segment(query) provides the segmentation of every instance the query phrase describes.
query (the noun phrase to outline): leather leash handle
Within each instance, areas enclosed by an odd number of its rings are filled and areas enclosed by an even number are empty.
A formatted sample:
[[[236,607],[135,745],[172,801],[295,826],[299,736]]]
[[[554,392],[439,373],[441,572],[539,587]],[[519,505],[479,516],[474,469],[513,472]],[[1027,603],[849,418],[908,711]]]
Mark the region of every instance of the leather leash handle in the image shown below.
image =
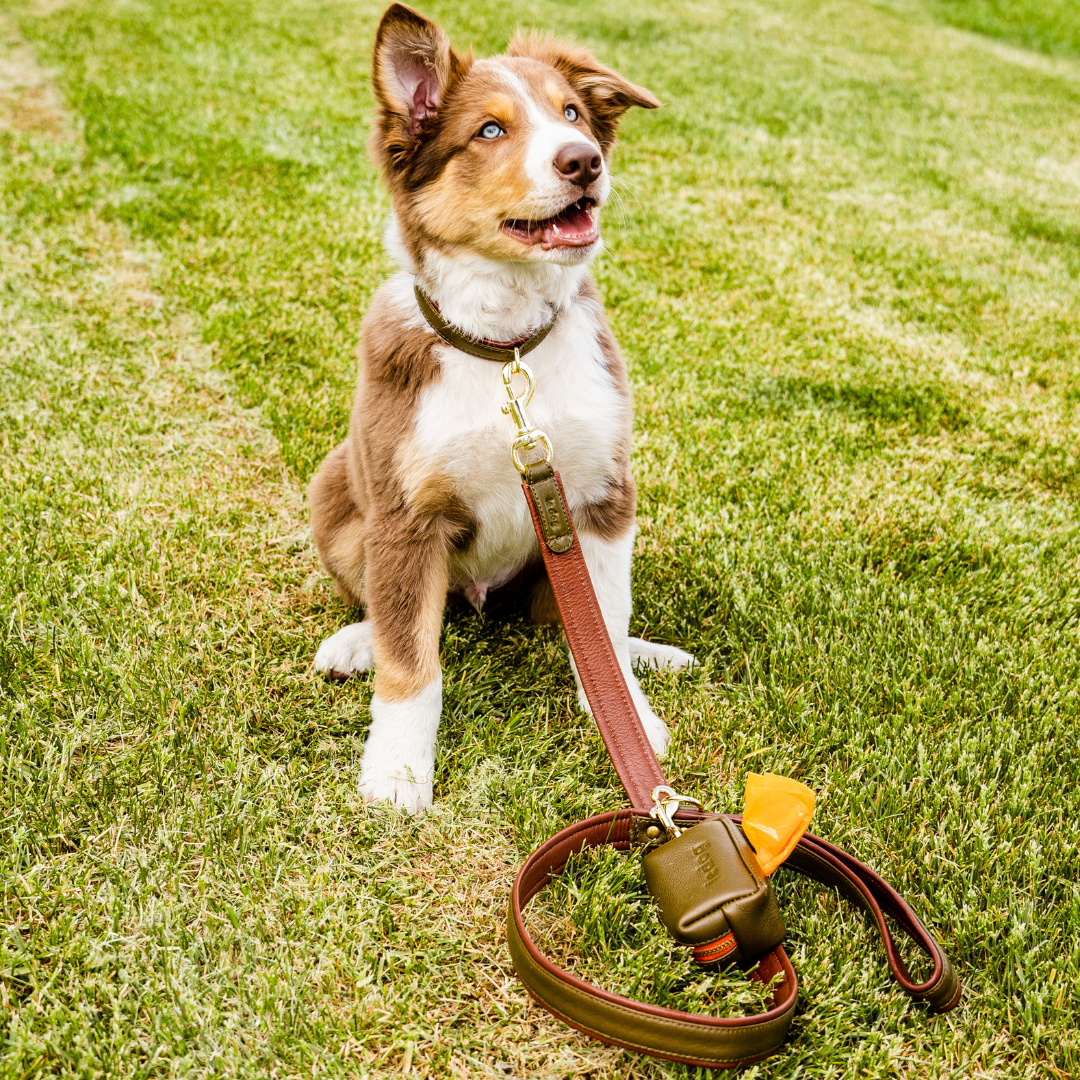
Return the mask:
[[[512,892],[507,921],[507,938],[515,969],[530,995],[551,1013],[580,1032],[615,1046],[686,1064],[716,1068],[738,1067],[766,1058],[782,1046],[796,1008],[798,989],[796,974],[783,948],[777,947],[760,959],[748,978],[767,986],[779,975],[766,1012],[749,1017],[717,1017],[690,1013],[639,1002],[600,988],[555,965],[542,954],[525,927],[523,911],[529,902],[565,865],[569,856],[585,849],[607,845],[623,850],[635,845],[631,834],[635,811],[623,809],[577,822],[552,837],[531,855],[517,875]]]
[[[870,914],[882,939],[891,970],[898,983],[912,998],[925,1001],[933,1013],[945,1013],[956,1007],[961,999],[962,988],[951,962],[938,943],[899,894],[874,871],[845,851],[812,834],[805,834],[783,865],[836,889],[850,901]],[[916,945],[933,961],[934,969],[925,981],[917,983],[913,980],[885,920],[885,914],[891,916]],[[741,815],[732,819],[741,822]]]
[[[850,902],[870,915],[882,940],[893,976],[909,995],[928,1004],[933,1013],[947,1013],[958,1004],[962,993],[961,985],[948,957],[907,903],[880,875],[850,854],[830,842],[806,832],[780,868],[792,870],[837,890]],[[933,963],[934,967],[927,979],[920,983],[914,981],[899,951],[886,919],[889,915],[913,942]],[[689,820],[702,820],[720,815],[688,812],[684,816]],[[741,827],[743,815],[723,815]]]
[[[795,1011],[798,989],[797,977],[782,946],[763,956],[747,977],[765,986],[780,973],[766,1012],[750,1017],[723,1018],[693,1014],[637,1002],[595,986],[556,966],[541,953],[525,927],[523,913],[530,900],[563,869],[570,855],[589,848],[607,845],[623,851],[635,845],[635,822],[644,826],[653,820],[639,811],[620,810],[578,822],[561,831],[534,852],[520,870],[513,888],[508,916],[507,935],[514,966],[531,996],[560,1019],[583,1033],[618,1046],[693,1065],[717,1068],[747,1065],[775,1053],[783,1043]],[[835,889],[870,914],[882,939],[893,975],[910,996],[927,1002],[933,1012],[948,1012],[959,1003],[962,989],[947,956],[902,898],[870,868],[823,839],[806,833],[783,866]],[[887,912],[935,966],[924,983],[913,983],[883,915]],[[740,825],[742,816],[687,813],[687,824],[723,815]]]

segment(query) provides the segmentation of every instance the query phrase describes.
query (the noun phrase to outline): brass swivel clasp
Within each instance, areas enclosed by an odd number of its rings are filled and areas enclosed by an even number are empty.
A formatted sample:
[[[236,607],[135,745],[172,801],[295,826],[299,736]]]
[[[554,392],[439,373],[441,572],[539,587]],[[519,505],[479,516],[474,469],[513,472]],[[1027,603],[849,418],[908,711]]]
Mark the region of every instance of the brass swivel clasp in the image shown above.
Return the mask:
[[[671,838],[676,838],[681,835],[682,829],[675,824],[674,816],[679,810],[682,804],[688,804],[697,807],[700,811],[704,809],[703,804],[695,798],[678,794],[670,787],[666,785],[659,785],[652,790],[651,795],[654,805],[650,811],[650,816],[662,824]]]
[[[522,476],[526,476],[527,466],[551,462],[553,450],[550,440],[544,432],[532,426],[524,411],[532,399],[535,389],[535,379],[529,366],[521,360],[519,350],[515,347],[513,360],[505,364],[502,370],[502,380],[510,400],[500,408],[512,418],[518,433],[511,446],[511,454],[515,466]],[[544,457],[537,461],[522,462],[521,453],[543,448]],[[514,376],[521,376],[525,382],[521,393],[515,393]]]

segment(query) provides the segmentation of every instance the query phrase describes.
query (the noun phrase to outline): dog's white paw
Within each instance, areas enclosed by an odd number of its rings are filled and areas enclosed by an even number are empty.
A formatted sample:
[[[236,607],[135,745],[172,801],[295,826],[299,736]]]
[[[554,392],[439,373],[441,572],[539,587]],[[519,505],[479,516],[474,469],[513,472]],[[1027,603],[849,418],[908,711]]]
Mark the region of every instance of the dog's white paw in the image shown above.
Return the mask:
[[[697,664],[696,658],[691,654],[676,647],[631,637],[627,639],[631,660],[635,664],[640,664],[652,670],[680,670],[690,668]]]
[[[361,771],[359,790],[366,801],[374,803],[386,803],[414,814],[418,814],[430,807],[433,801],[433,786],[431,782],[418,782],[403,775],[389,775],[381,772],[376,768],[369,768],[365,766]]]
[[[579,708],[588,716],[592,716],[592,710],[583,688],[579,681],[577,688],[577,696]]]
[[[384,701],[376,692],[371,701],[372,722],[362,759],[359,786],[361,795],[370,802],[385,802],[413,813],[420,813],[432,804],[436,738],[441,712],[441,676],[420,690],[414,697],[396,701]]]
[[[374,666],[373,632],[372,623],[369,620],[349,625],[323,641],[316,653],[314,667],[331,678],[342,679],[350,677],[353,673],[367,671]]]

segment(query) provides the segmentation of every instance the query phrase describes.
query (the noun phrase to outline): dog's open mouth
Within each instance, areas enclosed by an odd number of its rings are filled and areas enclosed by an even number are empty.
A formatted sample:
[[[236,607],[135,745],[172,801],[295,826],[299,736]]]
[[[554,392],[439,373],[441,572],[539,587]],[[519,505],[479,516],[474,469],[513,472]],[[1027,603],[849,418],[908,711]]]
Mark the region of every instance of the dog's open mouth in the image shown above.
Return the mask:
[[[543,220],[513,219],[505,221],[502,227],[506,234],[527,245],[539,245],[545,250],[563,247],[582,247],[591,245],[599,239],[599,229],[593,214],[595,202],[592,198],[584,197],[554,216]]]

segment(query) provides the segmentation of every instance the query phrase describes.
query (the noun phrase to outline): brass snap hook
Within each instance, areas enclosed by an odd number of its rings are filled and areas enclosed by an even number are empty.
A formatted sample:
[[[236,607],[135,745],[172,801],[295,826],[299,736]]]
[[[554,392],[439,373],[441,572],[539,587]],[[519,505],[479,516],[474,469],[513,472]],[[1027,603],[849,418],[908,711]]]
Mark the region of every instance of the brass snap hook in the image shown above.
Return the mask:
[[[521,360],[519,349],[515,347],[513,360],[505,364],[502,370],[502,379],[510,401],[501,407],[502,412],[511,417],[518,433],[511,446],[511,455],[515,466],[522,476],[526,476],[527,466],[551,462],[554,449],[545,433],[532,426],[525,413],[525,409],[532,399],[535,389],[535,379],[529,366]],[[544,456],[540,461],[522,462],[521,452],[533,450],[539,447],[543,448]],[[524,380],[524,388],[519,395],[514,388],[514,377],[520,375]]]
[[[675,824],[674,816],[679,810],[682,804],[688,804],[697,807],[700,811],[704,809],[703,804],[695,798],[678,794],[668,785],[658,785],[651,793],[654,805],[650,811],[650,817],[661,822],[669,834],[673,838],[680,836],[683,830]]]

